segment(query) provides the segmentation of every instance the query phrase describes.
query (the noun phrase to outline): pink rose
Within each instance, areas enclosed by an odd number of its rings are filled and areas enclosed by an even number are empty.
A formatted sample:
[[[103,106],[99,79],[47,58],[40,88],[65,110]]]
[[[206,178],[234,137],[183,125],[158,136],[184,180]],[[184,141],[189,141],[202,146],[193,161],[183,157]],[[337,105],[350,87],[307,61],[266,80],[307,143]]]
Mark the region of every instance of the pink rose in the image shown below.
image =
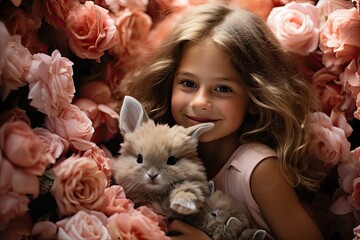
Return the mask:
[[[282,45],[289,51],[305,56],[317,49],[319,41],[319,19],[317,9],[313,4],[307,3],[290,2],[284,6],[278,7],[274,7],[271,11],[267,19],[268,24]]]
[[[330,119],[333,125],[334,126],[340,128],[344,131],[345,135],[345,137],[348,137],[352,134],[353,130],[351,126],[346,119],[343,112],[337,111],[332,111],[330,115]]]
[[[49,116],[45,117],[44,124],[47,129],[65,139],[72,145],[77,149],[83,151],[90,149],[90,147],[94,145],[90,143],[90,141],[94,132],[91,121],[84,112],[79,109],[80,108],[72,104],[65,109],[61,111],[57,117],[51,117]]]
[[[140,212],[145,216],[158,224],[162,231],[167,232],[167,224],[168,226],[167,218],[164,216],[157,214],[150,208],[146,206],[140,206],[135,209]]]
[[[169,240],[170,238],[166,236],[164,232],[160,228],[158,224],[145,216],[138,211],[133,211],[125,213],[115,213],[108,219],[107,228],[109,232],[112,239],[133,240],[151,240],[155,239],[160,240]]]
[[[325,22],[330,14],[332,12],[338,9],[347,9],[355,7],[351,1],[335,0],[327,1],[321,0],[323,1],[317,1],[316,6],[318,10],[320,18],[322,22]]]
[[[357,96],[356,101],[356,105],[357,109],[354,113],[354,117],[358,119],[359,121],[360,119],[360,93],[358,93]]]
[[[323,59],[323,64],[328,68],[346,63],[357,57],[358,52],[359,54],[360,43],[359,39],[360,27],[360,16],[354,7],[350,9],[339,9],[334,11],[329,15],[325,25],[320,34],[320,43],[319,48],[324,52]]]
[[[60,239],[80,239],[109,240],[110,238],[108,231],[105,226],[107,221],[107,217],[103,213],[99,212],[91,211],[88,213],[81,210],[72,216],[59,221],[56,223],[59,228],[57,238]]]
[[[105,0],[105,2],[108,7],[111,11],[115,13],[119,12],[122,8],[137,9],[138,9],[144,12],[147,10],[147,6],[149,2],[149,0],[109,0]]]
[[[64,215],[70,215],[82,210],[98,210],[102,205],[104,198],[104,191],[108,184],[108,180],[103,171],[99,170],[97,164],[93,159],[85,157],[78,157],[74,155],[61,162],[53,168],[56,178],[50,191],[56,200],[60,213]]]
[[[151,28],[152,24],[151,17],[142,11],[138,9],[133,9],[125,8],[124,10],[116,14],[115,23],[118,30],[116,36],[116,45],[110,49],[110,53],[116,56],[130,55],[131,56],[135,54],[139,48],[139,44],[145,40]]]
[[[16,107],[4,112],[1,112],[0,115],[0,126],[4,124],[5,122],[9,122],[22,121],[26,123],[26,124],[30,126],[31,123],[29,118],[24,110],[20,108]]]
[[[14,192],[8,192],[0,195],[0,231],[5,229],[10,220],[16,217],[24,215],[28,210],[28,205],[30,201],[30,200],[27,196]]]
[[[330,119],[325,113],[321,112],[310,113],[308,121],[308,125],[310,129],[311,138],[310,143],[310,149],[313,153],[316,158],[321,161],[325,163],[328,167],[333,167],[341,161],[348,161],[350,158],[350,144],[345,135],[344,130],[334,126]]]
[[[39,138],[40,140],[43,144],[46,152],[47,152],[55,159],[57,159],[68,151],[69,143],[63,138],[56,134],[52,133],[48,130],[43,128],[36,128],[32,130]]]
[[[360,225],[358,225],[353,229],[353,233],[355,236],[356,237],[352,240],[360,240]]]
[[[90,149],[86,151],[83,155],[83,157],[87,157],[93,159],[97,163],[99,170],[103,171],[109,180],[110,179],[112,174],[110,163],[111,165],[111,160],[107,157],[104,151],[97,146],[95,146]]]
[[[36,175],[42,175],[49,164],[54,163],[54,159],[50,155],[45,152],[45,149],[42,143],[38,137],[26,123],[22,121],[18,121],[14,122],[9,122],[4,124],[0,129],[0,148],[3,154],[10,162],[16,166],[23,168],[28,173]]]
[[[125,192],[124,192],[123,188],[119,185],[113,185],[105,189],[105,198],[103,203],[100,209],[100,211],[104,213],[108,216],[110,216],[116,213],[129,212],[133,210],[134,210],[134,205],[132,201],[126,198]]]
[[[55,117],[63,110],[69,107],[74,96],[75,90],[73,79],[73,70],[72,68],[73,64],[69,59],[62,57],[59,51],[55,50],[50,56],[41,53],[33,55],[33,60],[27,80],[29,83],[29,93],[28,98],[33,100],[29,104],[50,117]]]
[[[115,22],[108,14],[108,10],[97,5],[90,1],[86,1],[84,4],[72,9],[69,14],[66,20],[66,27],[68,31],[68,35],[70,47],[75,54],[80,58],[97,59],[97,60],[103,55],[105,50],[107,50],[116,44],[113,40],[116,30]]]
[[[350,202],[354,209],[358,211],[360,210],[360,177],[358,177],[353,180],[353,191],[350,196],[351,201]]]
[[[312,81],[312,87],[319,98],[321,102],[322,110],[326,114],[330,115],[331,111],[334,110],[340,109],[340,107],[343,103],[345,98],[342,94],[342,86],[339,82],[339,76],[340,72],[331,70],[326,68],[323,68],[314,73]]]
[[[2,69],[2,73],[0,77],[0,91],[3,101],[9,94],[11,90],[16,90],[20,87],[28,85],[25,78],[27,73],[28,72],[32,62],[32,56],[29,50],[21,44],[21,35],[13,35],[10,39],[8,46],[9,53],[5,59],[5,63]]]

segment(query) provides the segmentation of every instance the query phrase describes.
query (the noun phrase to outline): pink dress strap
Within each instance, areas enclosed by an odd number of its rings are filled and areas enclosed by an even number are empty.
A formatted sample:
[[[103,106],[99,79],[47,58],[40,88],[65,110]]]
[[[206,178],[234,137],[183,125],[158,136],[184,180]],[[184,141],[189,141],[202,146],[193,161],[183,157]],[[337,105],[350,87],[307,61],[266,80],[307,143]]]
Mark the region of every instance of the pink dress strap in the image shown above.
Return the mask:
[[[271,234],[270,228],[269,228],[264,220],[257,204],[253,197],[250,186],[250,179],[253,171],[258,164],[265,159],[271,157],[276,157],[276,152],[272,149],[260,143],[248,143],[239,146],[224,166],[213,180],[216,187],[246,205],[251,216],[253,227],[263,229]]]

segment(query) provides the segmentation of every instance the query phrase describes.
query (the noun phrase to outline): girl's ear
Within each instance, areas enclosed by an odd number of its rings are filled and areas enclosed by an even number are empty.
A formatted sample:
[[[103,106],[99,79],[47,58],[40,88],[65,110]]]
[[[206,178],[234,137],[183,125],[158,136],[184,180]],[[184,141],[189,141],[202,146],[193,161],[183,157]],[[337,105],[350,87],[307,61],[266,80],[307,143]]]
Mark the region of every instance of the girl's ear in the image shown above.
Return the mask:
[[[124,135],[125,133],[132,132],[139,126],[144,122],[148,122],[149,118],[144,108],[139,101],[138,101],[134,98],[129,96],[125,96],[123,102],[120,113],[119,122],[119,127],[122,134]]]
[[[187,128],[186,127],[187,134],[193,138],[197,138],[203,133],[207,131],[208,131],[214,127],[214,123],[210,122],[205,122],[207,123],[202,123],[191,126]]]

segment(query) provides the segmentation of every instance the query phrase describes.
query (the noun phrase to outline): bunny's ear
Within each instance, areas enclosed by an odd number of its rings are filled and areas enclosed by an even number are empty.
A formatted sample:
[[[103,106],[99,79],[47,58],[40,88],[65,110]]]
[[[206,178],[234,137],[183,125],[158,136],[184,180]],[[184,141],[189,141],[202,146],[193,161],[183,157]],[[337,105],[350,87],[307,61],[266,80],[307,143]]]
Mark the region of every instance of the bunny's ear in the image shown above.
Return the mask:
[[[144,122],[148,121],[150,119],[149,118],[144,108],[139,101],[138,101],[134,98],[129,96],[125,96],[123,102],[120,113],[119,122],[119,127],[122,134],[129,133],[127,132],[132,132],[139,126]]]
[[[191,136],[193,138],[197,138],[202,134],[207,131],[208,131],[214,127],[214,123],[210,122],[205,122],[207,123],[202,123],[191,126],[186,129],[187,132],[189,136]]]

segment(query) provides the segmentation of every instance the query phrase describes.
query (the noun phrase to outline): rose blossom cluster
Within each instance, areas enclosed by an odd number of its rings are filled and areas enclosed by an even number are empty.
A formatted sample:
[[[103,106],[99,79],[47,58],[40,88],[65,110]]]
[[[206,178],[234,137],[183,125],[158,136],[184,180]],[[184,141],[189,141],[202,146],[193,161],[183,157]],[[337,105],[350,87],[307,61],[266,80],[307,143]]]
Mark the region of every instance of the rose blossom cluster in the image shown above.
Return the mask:
[[[138,74],[138,70],[159,47],[174,23],[193,6],[210,2],[237,5],[257,14],[266,21],[285,50],[294,55],[298,61],[299,67],[321,102],[322,111],[310,114],[307,125],[311,130],[310,148],[314,164],[320,171],[330,175],[336,172],[338,179],[335,192],[320,193],[314,198],[329,202],[313,202],[313,206],[322,206],[328,223],[335,218],[335,229],[327,230],[327,237],[337,231],[345,239],[360,239],[360,183],[360,143],[358,139],[360,114],[360,9],[358,0],[320,0],[316,1],[266,0],[211,0],[118,0],[35,0],[31,1],[3,0],[0,4],[0,99],[2,107],[0,111],[0,239],[20,239],[26,237],[41,239],[169,239],[166,235],[166,219],[144,206],[135,208],[131,200],[127,199],[122,187],[111,183],[111,163],[118,153],[121,138],[118,125],[119,106],[126,90],[126,84]]]
[[[337,230],[344,239],[352,238],[359,239],[360,214],[359,181],[360,173],[359,142],[354,141],[350,142],[349,139],[358,139],[360,133],[353,131],[352,125],[358,128],[360,117],[360,14],[359,1],[336,0],[332,1],[321,0],[316,2],[304,1],[291,1],[281,6],[274,7],[270,12],[267,18],[268,24],[284,49],[293,54],[298,59],[300,68],[311,85],[318,98],[321,105],[321,112],[312,113],[308,119],[311,130],[311,137],[310,148],[314,159],[313,164],[326,174],[331,173],[333,169],[337,170],[339,186],[332,196],[330,212],[336,214]]]

